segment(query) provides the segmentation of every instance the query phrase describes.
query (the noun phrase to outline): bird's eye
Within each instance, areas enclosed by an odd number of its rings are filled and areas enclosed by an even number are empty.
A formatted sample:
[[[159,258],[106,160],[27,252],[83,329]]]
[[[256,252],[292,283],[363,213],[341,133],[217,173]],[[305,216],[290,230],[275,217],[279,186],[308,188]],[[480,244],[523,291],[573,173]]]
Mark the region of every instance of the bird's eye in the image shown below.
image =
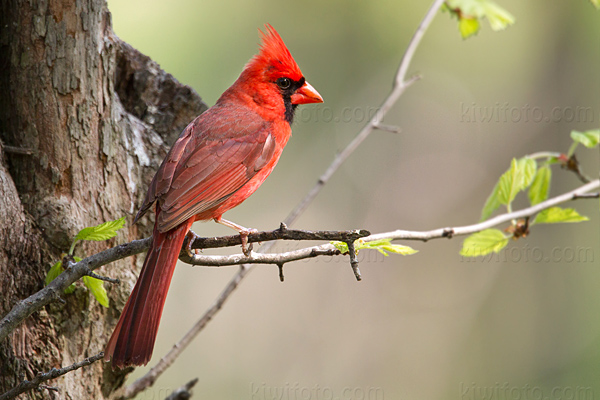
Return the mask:
[[[289,78],[284,77],[277,79],[277,81],[276,82],[279,87],[280,88],[284,90],[289,88],[291,85],[291,81]]]

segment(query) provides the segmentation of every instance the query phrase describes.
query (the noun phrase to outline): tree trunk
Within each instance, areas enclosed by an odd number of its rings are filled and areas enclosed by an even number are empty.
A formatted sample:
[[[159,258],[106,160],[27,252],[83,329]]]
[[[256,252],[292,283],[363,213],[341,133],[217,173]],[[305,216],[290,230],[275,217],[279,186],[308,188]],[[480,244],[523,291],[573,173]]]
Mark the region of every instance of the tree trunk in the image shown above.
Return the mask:
[[[111,30],[111,16],[103,0],[62,1],[58,0],[3,0],[0,7],[0,139],[0,247],[0,316],[5,315],[15,303],[42,288],[47,270],[69,249],[72,239],[81,228],[126,216],[128,223],[115,239],[105,242],[89,242],[76,248],[76,256],[90,255],[115,244],[150,235],[151,223],[147,219],[133,227],[131,222],[151,178],[169,147],[188,122],[207,108],[192,88],[180,84],[155,63],[118,39]],[[102,351],[134,282],[139,260],[134,257],[114,263],[96,272],[123,280],[121,285],[106,284],[111,302],[109,309],[103,308],[80,282],[74,292],[63,296],[66,303],[55,303],[32,315],[6,340],[0,343],[0,394],[40,372],[71,364]],[[98,362],[49,383],[60,391],[29,392],[21,398],[62,398],[85,399],[108,397],[124,380],[125,373],[113,372],[108,364]]]

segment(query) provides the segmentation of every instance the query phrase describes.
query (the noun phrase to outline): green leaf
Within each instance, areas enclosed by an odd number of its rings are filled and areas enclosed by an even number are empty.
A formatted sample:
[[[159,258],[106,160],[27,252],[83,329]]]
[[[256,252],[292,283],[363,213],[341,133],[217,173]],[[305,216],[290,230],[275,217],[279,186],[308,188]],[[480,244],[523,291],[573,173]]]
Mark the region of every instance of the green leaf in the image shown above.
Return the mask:
[[[479,24],[478,20],[486,18],[489,22],[491,27],[494,31],[502,30],[515,23],[515,18],[507,11],[490,0],[448,0],[445,10],[449,10],[451,14],[457,16],[459,20],[459,29],[463,38],[465,38],[477,32],[479,28]],[[468,35],[465,35],[466,32],[472,32]]]
[[[491,1],[482,1],[484,4],[485,15],[490,23],[492,30],[497,31],[502,30],[515,23],[515,19],[512,15],[502,8],[496,4]]]
[[[403,255],[409,255],[417,253],[419,251],[407,246],[394,244],[390,243],[392,239],[388,238],[365,242],[361,239],[356,240],[354,244],[356,251],[367,249],[377,250],[384,255],[389,256],[388,252]],[[336,241],[332,241],[331,244],[337,248],[341,253],[348,253],[348,245],[344,242]]]
[[[498,199],[501,204],[507,205],[511,203],[521,189],[523,182],[523,175],[521,166],[514,157],[511,163],[511,167],[500,177],[499,184]]]
[[[590,218],[581,215],[575,210],[571,208],[563,209],[559,207],[553,207],[542,211],[535,217],[534,223],[558,223],[577,222],[586,221]]]
[[[73,241],[82,240],[103,241],[111,238],[115,236],[117,231],[123,227],[125,223],[125,216],[113,221],[109,221],[99,225],[92,227],[88,227],[81,230],[77,235]]]
[[[408,246],[393,244],[391,242],[392,239],[386,238],[388,239],[382,239],[371,241],[366,242],[360,239],[355,242],[355,250],[368,249],[372,249],[377,250],[384,255],[389,256],[388,252],[403,255],[409,255],[417,253],[418,251]]]
[[[101,305],[108,308],[109,306],[109,300],[104,286],[103,281],[89,276],[84,276],[83,281],[85,285],[90,291]]]
[[[479,31],[480,27],[479,21],[475,18],[459,18],[459,30],[461,35],[464,40],[471,36],[475,34]]]
[[[461,255],[465,257],[472,257],[483,256],[493,252],[497,253],[507,245],[509,240],[502,231],[495,229],[488,229],[468,236],[463,242],[463,246],[460,252]]]
[[[600,9],[600,0],[590,0],[590,2],[597,8],[595,9]]]
[[[498,184],[497,200],[500,204],[509,205],[520,191],[523,190],[529,186],[533,180],[537,169],[537,164],[535,160],[528,157],[524,157],[518,160],[514,159],[511,162],[511,166],[500,178]],[[493,202],[491,206],[496,205]]]
[[[518,160],[519,168],[522,174],[522,179],[521,190],[527,189],[532,182],[536,173],[537,168],[537,164],[535,160],[528,157],[524,157]]]
[[[483,221],[489,218],[489,217],[501,204],[499,198],[499,181],[495,186],[492,192],[486,201],[482,211],[480,221]]]
[[[338,250],[342,253],[347,253],[348,251],[348,247],[346,243],[345,242],[335,241],[331,241],[330,244],[332,244]]]
[[[529,190],[528,195],[531,205],[539,204],[540,203],[548,198],[549,191],[550,187],[551,175],[551,169],[547,166],[542,166],[537,172]]]
[[[53,265],[48,272],[45,279],[45,285],[49,284],[65,270],[62,267],[62,261],[59,261]]]
[[[62,261],[58,261],[58,262],[54,264],[48,272],[45,279],[45,284],[47,285],[59,276],[65,270],[62,266]],[[76,287],[75,283],[70,284],[64,291],[65,294],[70,294],[74,291]],[[82,259],[78,257],[74,257],[75,261],[78,262]]]
[[[65,295],[66,294],[70,294],[74,292],[76,288],[76,286],[74,283],[72,284],[64,290]]]
[[[596,130],[589,130],[584,132],[574,131],[571,132],[571,138],[576,142],[580,143],[589,148],[593,148],[597,146],[600,142],[600,129]]]

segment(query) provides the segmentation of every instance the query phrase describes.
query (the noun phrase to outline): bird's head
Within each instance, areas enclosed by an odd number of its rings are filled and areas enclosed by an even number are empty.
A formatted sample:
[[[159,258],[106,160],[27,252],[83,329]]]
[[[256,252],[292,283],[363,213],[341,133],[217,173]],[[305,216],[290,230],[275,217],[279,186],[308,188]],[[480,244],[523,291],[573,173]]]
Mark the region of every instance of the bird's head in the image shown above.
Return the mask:
[[[269,109],[284,110],[286,120],[291,123],[295,109],[299,104],[318,103],[323,102],[322,97],[305,79],[294,59],[279,35],[272,26],[267,24],[265,32],[260,31],[262,38],[262,44],[259,53],[248,62],[236,84],[240,86],[258,105]]]

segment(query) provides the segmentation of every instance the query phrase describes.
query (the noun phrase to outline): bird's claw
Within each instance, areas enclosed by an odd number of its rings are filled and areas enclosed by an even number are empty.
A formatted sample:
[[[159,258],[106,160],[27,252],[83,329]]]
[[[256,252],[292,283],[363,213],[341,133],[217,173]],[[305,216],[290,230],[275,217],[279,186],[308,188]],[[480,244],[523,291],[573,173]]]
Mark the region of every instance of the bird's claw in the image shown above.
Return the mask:
[[[242,244],[242,250],[243,254],[247,257],[251,255],[250,254],[252,250],[252,243],[248,244],[248,236],[253,233],[257,233],[258,231],[257,229],[249,228],[245,228],[245,229],[239,232]]]
[[[188,238],[187,239],[186,251],[189,256],[192,257],[200,253],[200,249],[192,249],[192,245],[194,241],[198,238],[200,238],[201,237],[191,230],[189,230],[187,234]]]

